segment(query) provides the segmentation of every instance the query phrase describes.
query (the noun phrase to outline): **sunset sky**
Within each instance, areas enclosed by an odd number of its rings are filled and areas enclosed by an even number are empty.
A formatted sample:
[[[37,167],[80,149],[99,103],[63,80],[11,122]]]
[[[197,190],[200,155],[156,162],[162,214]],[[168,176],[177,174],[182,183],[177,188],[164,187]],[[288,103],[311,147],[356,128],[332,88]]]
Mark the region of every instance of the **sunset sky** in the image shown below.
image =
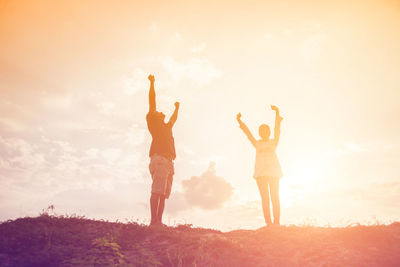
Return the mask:
[[[278,105],[283,117],[280,143],[277,151],[284,175],[281,181],[281,224],[310,224],[341,226],[353,223],[386,223],[400,218],[400,1],[391,0],[361,1],[52,1],[0,1],[0,221],[38,214],[52,203],[57,214],[75,214],[100,219],[150,221],[149,203],[151,180],[148,168],[151,137],[147,129],[145,116],[148,111],[148,73],[155,74],[158,108],[170,117],[176,100],[182,102],[174,132],[177,154],[172,194],[166,205],[164,220],[166,224],[189,223],[197,226],[230,230],[240,228],[254,229],[264,225],[257,185],[252,177],[256,152],[239,128],[235,119],[236,113],[241,112],[243,120],[257,137],[259,124],[266,123],[273,127],[274,114],[269,105]],[[208,167],[215,162],[215,172]]]

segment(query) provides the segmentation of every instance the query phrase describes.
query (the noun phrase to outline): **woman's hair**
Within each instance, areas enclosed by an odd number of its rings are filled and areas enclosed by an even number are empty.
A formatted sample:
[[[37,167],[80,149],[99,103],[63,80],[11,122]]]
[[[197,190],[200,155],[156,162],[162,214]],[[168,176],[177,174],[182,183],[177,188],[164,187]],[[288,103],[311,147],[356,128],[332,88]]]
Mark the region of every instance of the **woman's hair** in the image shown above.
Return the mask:
[[[259,127],[259,133],[260,137],[265,138],[269,138],[270,134],[270,127],[266,124],[261,124]]]

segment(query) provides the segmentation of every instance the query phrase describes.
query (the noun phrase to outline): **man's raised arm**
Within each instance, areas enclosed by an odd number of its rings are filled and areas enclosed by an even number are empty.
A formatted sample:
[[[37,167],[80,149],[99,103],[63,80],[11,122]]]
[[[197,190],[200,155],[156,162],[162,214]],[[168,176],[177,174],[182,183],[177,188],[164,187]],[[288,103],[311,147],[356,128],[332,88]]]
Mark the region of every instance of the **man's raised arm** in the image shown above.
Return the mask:
[[[168,125],[171,127],[173,127],[177,119],[179,109],[180,105],[180,103],[179,102],[175,102],[175,108],[174,112],[170,118],[168,122]]]
[[[155,112],[156,110],[156,97],[155,93],[154,84],[155,80],[154,75],[149,74],[148,78],[150,82],[149,99],[149,112]]]

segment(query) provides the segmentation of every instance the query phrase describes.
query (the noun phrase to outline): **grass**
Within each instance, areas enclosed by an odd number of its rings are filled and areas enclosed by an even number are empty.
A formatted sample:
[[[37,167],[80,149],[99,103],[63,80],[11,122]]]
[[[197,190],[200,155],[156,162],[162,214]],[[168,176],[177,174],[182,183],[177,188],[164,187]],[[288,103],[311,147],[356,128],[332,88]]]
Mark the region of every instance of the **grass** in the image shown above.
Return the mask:
[[[133,222],[124,223],[93,220],[84,217],[49,215],[46,211],[36,218],[27,217],[0,223],[0,266],[230,266],[395,266],[400,266],[400,222],[389,225],[362,226],[358,225],[342,228],[328,228],[308,226],[286,226],[275,228],[262,228],[258,230],[240,230],[223,233],[217,230],[194,228],[189,225],[179,225],[175,227],[152,228]]]

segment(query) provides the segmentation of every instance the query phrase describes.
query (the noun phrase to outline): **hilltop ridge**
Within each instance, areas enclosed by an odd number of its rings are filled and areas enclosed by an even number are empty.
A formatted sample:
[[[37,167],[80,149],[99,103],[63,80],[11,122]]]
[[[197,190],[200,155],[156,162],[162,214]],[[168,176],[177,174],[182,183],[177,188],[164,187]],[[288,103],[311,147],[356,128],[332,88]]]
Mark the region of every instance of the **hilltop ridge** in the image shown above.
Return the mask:
[[[390,225],[360,226],[341,228],[334,228],[286,226],[253,230],[238,230],[227,232],[209,229],[194,228],[189,225],[179,225],[175,227],[150,227],[134,223],[124,223],[93,220],[82,217],[71,217],[42,215],[34,218],[27,217],[0,223],[0,266],[317,266],[325,265],[334,266],[400,266],[400,223],[394,223]]]

